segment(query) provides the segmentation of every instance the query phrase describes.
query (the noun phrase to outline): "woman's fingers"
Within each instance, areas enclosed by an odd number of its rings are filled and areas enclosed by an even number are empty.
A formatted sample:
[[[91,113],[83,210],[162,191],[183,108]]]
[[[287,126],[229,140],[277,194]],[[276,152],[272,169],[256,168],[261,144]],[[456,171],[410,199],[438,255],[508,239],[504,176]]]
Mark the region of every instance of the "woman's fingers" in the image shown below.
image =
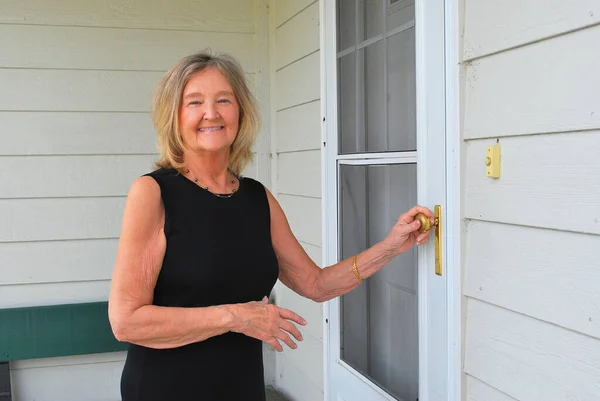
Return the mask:
[[[422,236],[424,235],[419,235],[421,236],[417,237],[416,242],[418,245],[422,245],[428,242],[429,237],[428,235]]]
[[[279,320],[275,334],[273,333],[275,337],[287,344],[291,349],[295,349],[298,347],[289,334],[291,334],[296,340],[300,341],[304,340],[298,328],[292,322],[302,325],[306,325],[306,320],[299,315],[292,311],[284,308],[277,307],[277,311],[279,314]]]
[[[293,341],[287,333],[280,329],[275,333],[275,337],[281,340],[286,344],[292,349],[296,349],[297,348],[297,344]]]
[[[415,217],[418,213],[422,213],[428,217],[429,217],[432,223],[434,219],[434,215],[432,211],[425,207],[418,205],[417,205],[413,207],[408,211],[402,215],[402,219],[406,224],[413,222]]]
[[[429,238],[431,233],[431,230],[427,231],[427,232],[419,234],[415,233],[416,237],[416,241],[420,243],[426,242]]]
[[[282,342],[292,349],[296,349],[298,347],[292,336],[298,341],[303,341],[302,335],[294,323],[301,325],[307,325],[306,320],[299,315],[292,311],[275,305],[267,304],[268,299],[263,298],[263,300],[250,304],[247,310],[249,314],[244,319],[248,323],[245,327],[244,334],[261,340],[280,352],[284,351],[281,342]]]
[[[414,220],[414,221],[408,224],[407,225],[407,226],[411,232],[414,232],[418,230],[421,226],[420,222],[418,220]]]
[[[287,321],[282,321],[281,325],[280,327],[294,336],[298,341],[302,341],[304,339],[303,338],[300,332],[297,327],[293,324]]]
[[[295,313],[290,310],[284,308],[278,307],[279,314],[281,318],[291,320],[303,326],[307,324],[306,320],[299,315]]]
[[[273,337],[264,341],[278,351],[281,352],[283,351],[283,348],[277,339],[278,338]]]

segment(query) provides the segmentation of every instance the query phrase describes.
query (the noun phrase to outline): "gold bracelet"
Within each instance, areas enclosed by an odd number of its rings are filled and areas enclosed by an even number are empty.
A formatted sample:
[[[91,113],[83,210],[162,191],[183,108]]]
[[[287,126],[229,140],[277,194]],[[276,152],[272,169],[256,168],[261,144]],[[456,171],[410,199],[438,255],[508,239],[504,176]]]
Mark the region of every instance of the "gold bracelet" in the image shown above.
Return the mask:
[[[353,262],[352,267],[353,271],[357,278],[359,282],[362,282],[363,280],[358,271],[357,265],[356,262],[357,257],[356,254],[353,258]]]

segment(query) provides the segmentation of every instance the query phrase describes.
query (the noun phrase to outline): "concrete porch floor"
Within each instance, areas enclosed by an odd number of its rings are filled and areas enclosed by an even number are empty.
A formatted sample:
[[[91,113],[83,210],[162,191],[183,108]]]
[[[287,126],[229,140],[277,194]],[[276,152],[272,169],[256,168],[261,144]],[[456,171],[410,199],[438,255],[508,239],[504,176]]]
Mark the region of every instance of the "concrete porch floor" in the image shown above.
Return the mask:
[[[267,385],[266,390],[266,400],[269,401],[290,401],[289,399],[285,397],[278,391],[272,387]]]

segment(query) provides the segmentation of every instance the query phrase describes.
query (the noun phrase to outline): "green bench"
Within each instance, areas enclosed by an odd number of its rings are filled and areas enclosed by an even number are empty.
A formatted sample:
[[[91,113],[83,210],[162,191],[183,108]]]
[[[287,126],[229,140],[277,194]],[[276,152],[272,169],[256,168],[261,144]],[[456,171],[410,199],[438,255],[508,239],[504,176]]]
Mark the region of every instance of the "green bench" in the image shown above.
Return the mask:
[[[112,332],[108,318],[108,302],[103,302],[86,303],[4,309],[0,309],[0,362],[7,362],[19,360],[123,351],[127,349],[128,344],[117,341]]]

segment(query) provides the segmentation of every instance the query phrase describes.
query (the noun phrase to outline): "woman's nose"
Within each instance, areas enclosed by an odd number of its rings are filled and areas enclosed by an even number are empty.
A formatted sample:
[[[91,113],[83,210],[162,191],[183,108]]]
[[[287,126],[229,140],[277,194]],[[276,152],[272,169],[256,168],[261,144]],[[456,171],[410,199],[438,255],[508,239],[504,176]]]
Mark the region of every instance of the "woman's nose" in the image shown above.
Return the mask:
[[[205,111],[204,119],[210,120],[219,118],[220,117],[218,112],[216,103],[212,102],[206,102],[205,105],[206,108]]]

